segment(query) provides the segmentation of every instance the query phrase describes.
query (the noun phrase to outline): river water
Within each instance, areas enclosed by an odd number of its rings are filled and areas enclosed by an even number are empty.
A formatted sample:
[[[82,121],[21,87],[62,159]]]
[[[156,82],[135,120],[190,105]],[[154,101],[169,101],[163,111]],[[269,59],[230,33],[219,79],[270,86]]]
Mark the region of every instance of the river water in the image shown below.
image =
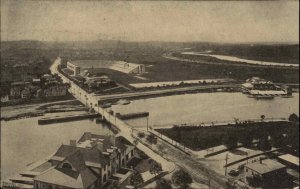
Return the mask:
[[[68,144],[71,139],[79,139],[84,132],[91,132],[97,134],[108,134],[113,133],[106,127],[104,127],[100,124],[96,124],[94,120],[85,120],[61,123],[45,125],[38,125],[37,122],[39,118],[37,117],[17,120],[5,122],[6,121],[1,121],[1,176],[2,180],[15,174],[22,170],[27,165],[38,160],[45,158],[55,152],[61,144]]]
[[[267,118],[273,117],[276,118],[287,117],[292,113],[299,115],[299,93],[293,94],[294,98],[283,98],[277,97],[272,100],[257,100],[240,93],[228,93],[220,92],[218,93],[203,93],[179,95],[136,100],[127,105],[114,105],[112,108],[114,112],[129,113],[145,111],[150,112],[149,121],[149,125],[160,126],[187,123],[193,123],[198,124],[203,122],[222,121],[233,120],[233,118],[246,119],[259,119],[263,113]],[[2,180],[22,170],[28,164],[46,157],[55,152],[61,144],[68,144],[70,139],[78,139],[85,132],[90,132],[98,134],[110,134],[111,132],[108,128],[96,123],[92,120],[86,120],[62,123],[39,126],[36,122],[40,118],[34,117],[6,122],[1,121],[1,172]],[[128,120],[128,123],[136,127],[145,127],[147,124],[147,118]]]
[[[235,62],[241,62],[251,64],[263,65],[268,66],[280,66],[295,67],[299,67],[299,64],[280,63],[276,62],[272,62],[262,61],[254,60],[244,59],[232,56],[220,55],[209,54],[196,52],[182,52],[182,54],[190,55],[203,56],[208,56],[216,58],[221,60],[225,60]]]
[[[217,93],[203,93],[179,95],[155,98],[136,100],[127,105],[116,105],[112,107],[113,112],[118,112],[122,114],[146,111],[150,113],[148,123],[154,127],[177,124],[183,124],[185,123],[196,124],[219,121],[233,121],[235,117],[241,120],[255,119],[259,119],[262,114],[266,116],[266,118],[287,118],[292,113],[299,115],[299,93],[293,94],[293,98],[286,98],[276,97],[270,100],[266,100],[250,98],[246,95],[241,93],[230,93],[221,92]],[[132,125],[138,127],[143,127],[147,125],[147,118],[139,118],[141,119],[128,120],[127,122]]]

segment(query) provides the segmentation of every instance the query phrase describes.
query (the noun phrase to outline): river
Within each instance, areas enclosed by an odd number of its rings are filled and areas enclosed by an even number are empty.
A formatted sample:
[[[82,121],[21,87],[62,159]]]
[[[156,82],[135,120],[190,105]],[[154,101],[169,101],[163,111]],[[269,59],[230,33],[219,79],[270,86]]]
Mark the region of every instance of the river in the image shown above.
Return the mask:
[[[284,98],[276,97],[271,100],[259,100],[247,97],[247,95],[240,93],[230,93],[221,92],[217,93],[206,93],[190,94],[153,98],[132,101],[129,105],[116,105],[112,106],[112,110],[122,114],[146,111],[150,113],[148,123],[153,127],[159,127],[167,125],[180,124],[187,123],[196,124],[219,121],[231,121],[237,118],[241,120],[252,119],[260,119],[260,115],[264,115],[268,118],[287,118],[292,113],[299,115],[299,93],[294,93],[292,98]],[[147,125],[147,118],[141,118],[126,121],[130,124],[136,127],[143,127]]]
[[[217,55],[209,54],[198,52],[183,52],[181,53],[187,55],[204,56],[208,56],[216,58],[222,60],[230,61],[235,62],[241,63],[254,64],[258,65],[273,66],[278,66],[295,67],[299,67],[299,64],[280,63],[276,62],[272,62],[262,61],[254,60],[244,59],[232,56],[221,55]]]
[[[293,98],[283,98],[277,97],[272,100],[257,100],[241,93],[228,93],[221,92],[217,93],[203,93],[179,95],[136,100],[127,105],[116,105],[112,106],[113,112],[130,113],[144,111],[150,112],[149,121],[149,125],[155,127],[175,124],[188,123],[193,123],[198,124],[203,122],[222,121],[233,120],[234,118],[245,119],[259,119],[263,113],[267,118],[286,118],[292,113],[299,115],[299,93],[293,94]],[[55,152],[62,143],[68,144],[70,139],[78,139],[85,132],[90,132],[98,134],[110,134],[111,132],[108,128],[104,127],[100,124],[96,124],[94,120],[85,120],[39,126],[37,123],[38,117],[29,118],[5,122],[1,121],[1,176],[4,179],[19,172],[28,164],[46,157]],[[147,118],[128,120],[128,123],[136,127],[140,126],[145,127],[147,124]],[[70,112],[65,113],[70,115]]]
[[[1,121],[1,178],[4,180],[22,170],[27,165],[50,155],[56,151],[61,144],[68,144],[71,139],[79,139],[84,132],[91,132],[97,134],[108,134],[113,133],[106,127],[104,127],[100,124],[96,124],[94,120],[85,120],[69,122],[44,125],[41,126],[37,124],[38,117],[17,120],[5,122],[6,121]],[[65,114],[71,114],[69,112]]]

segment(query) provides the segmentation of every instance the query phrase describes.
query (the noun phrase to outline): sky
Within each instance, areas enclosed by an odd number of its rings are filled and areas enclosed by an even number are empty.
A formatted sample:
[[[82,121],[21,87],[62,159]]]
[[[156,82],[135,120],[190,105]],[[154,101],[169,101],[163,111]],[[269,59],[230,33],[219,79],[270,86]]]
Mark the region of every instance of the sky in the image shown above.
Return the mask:
[[[299,1],[214,1],[210,2],[206,1],[99,1],[45,1],[1,0],[1,41],[14,40],[68,41],[85,40],[114,39],[120,40],[139,41],[170,41],[183,42],[198,41],[228,43],[269,42],[286,42],[299,43]]]

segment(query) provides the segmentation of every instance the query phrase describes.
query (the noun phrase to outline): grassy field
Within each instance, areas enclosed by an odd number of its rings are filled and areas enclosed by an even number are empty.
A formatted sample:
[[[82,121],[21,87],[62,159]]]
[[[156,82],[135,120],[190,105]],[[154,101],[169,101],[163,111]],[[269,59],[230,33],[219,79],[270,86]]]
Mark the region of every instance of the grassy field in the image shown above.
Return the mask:
[[[299,126],[293,123],[287,122],[262,122],[258,123],[248,123],[232,125],[205,127],[188,126],[174,127],[170,129],[157,129],[157,131],[180,143],[181,143],[192,149],[199,150],[221,145],[223,144],[223,138],[232,135],[237,136],[237,140],[241,142],[247,135],[251,135],[254,139],[258,139],[265,135],[273,136],[279,133],[282,134],[284,133],[291,137],[296,137],[297,139],[292,141],[299,141],[299,135],[296,134],[299,132]]]

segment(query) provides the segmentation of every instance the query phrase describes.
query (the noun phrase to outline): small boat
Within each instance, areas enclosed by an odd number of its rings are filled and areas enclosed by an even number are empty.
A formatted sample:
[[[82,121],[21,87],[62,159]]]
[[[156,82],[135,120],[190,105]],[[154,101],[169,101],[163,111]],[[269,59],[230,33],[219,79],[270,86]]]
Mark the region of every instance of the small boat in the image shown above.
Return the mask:
[[[274,96],[270,95],[248,95],[249,98],[263,99],[274,99]]]
[[[282,95],[281,98],[292,98],[294,96],[290,95]]]
[[[110,103],[106,103],[100,106],[105,109],[105,108],[109,108],[113,105]]]
[[[121,99],[116,103],[118,104],[125,105],[130,104],[130,101],[126,99]]]

